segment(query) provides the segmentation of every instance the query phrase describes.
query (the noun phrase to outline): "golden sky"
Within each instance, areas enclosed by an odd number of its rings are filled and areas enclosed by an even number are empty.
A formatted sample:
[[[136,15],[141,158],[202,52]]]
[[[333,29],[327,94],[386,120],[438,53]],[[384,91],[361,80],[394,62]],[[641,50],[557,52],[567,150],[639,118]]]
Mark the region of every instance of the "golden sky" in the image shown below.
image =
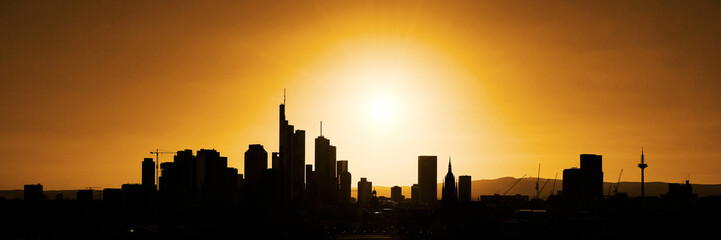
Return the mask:
[[[639,181],[640,171],[636,166],[643,145],[649,166],[646,172],[647,181],[681,182],[688,173],[693,183],[721,183],[721,14],[721,4],[711,1],[404,1],[4,1],[0,2],[0,121],[0,189],[19,189],[24,184],[42,183],[46,189],[73,189],[89,187],[113,187],[140,181],[140,163],[150,150],[215,148],[242,172],[243,155],[249,144],[262,143],[268,152],[278,151],[278,106],[283,100],[283,88],[288,88],[287,116],[291,124],[307,131],[307,163],[313,163],[312,140],[319,134],[319,120],[324,122],[324,134],[338,149],[338,159],[348,159],[354,186],[361,176],[379,186],[410,185],[417,181],[417,155],[439,156],[439,182],[445,173],[448,156],[452,157],[455,175],[472,175],[473,179],[489,179],[510,176],[535,175],[540,162],[542,178],[552,178],[566,168],[577,167],[580,153],[603,154],[605,181],[615,181],[623,167],[623,181]]]

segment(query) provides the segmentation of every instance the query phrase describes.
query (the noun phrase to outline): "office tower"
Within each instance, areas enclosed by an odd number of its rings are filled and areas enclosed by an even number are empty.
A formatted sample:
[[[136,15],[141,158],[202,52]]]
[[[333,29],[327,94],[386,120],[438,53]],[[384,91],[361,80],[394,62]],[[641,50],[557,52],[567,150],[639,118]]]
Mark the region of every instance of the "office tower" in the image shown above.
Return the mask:
[[[339,179],[339,195],[340,195],[339,199],[341,203],[350,203],[351,201],[351,173],[350,173],[346,171],[340,174]]]
[[[43,185],[39,184],[34,184],[36,185],[24,185],[24,193],[23,191],[24,198],[22,198],[26,201],[33,202],[39,201],[44,199],[43,190]]]
[[[442,188],[442,202],[447,204],[457,202],[457,192],[455,182],[455,178],[452,172],[451,161],[449,157],[448,171],[444,179],[443,185]]]
[[[268,168],[268,157],[267,152],[262,145],[258,144],[251,144],[248,149],[245,153],[244,166],[244,176],[246,181],[251,185],[259,183],[262,179],[263,171]]]
[[[370,203],[371,199],[372,189],[372,182],[368,182],[366,178],[361,178],[361,179],[358,183],[357,189],[358,203],[360,207],[368,207]]]
[[[227,157],[220,156],[220,153],[215,150],[202,149],[197,151],[196,156],[197,161],[196,182],[196,188],[203,201],[207,201],[213,203],[228,202],[233,193],[225,192],[228,188],[227,167]]]
[[[589,154],[580,154],[581,169],[577,168],[565,169],[563,172],[563,197],[567,199],[586,200],[601,199],[603,196],[603,186],[602,157],[601,155]]]
[[[338,160],[336,163],[336,169],[337,177],[339,177],[342,172],[348,172],[348,160]]]
[[[337,186],[339,194],[339,198],[338,198],[341,203],[350,203],[351,193],[351,175],[348,171],[348,160],[338,160],[337,163],[337,170],[336,170],[338,182],[338,186]]]
[[[314,173],[314,180],[316,184],[316,196],[319,200],[319,202],[326,204],[332,204],[338,201],[338,189],[336,175],[336,147],[331,145],[330,144],[330,140],[321,135],[315,141],[315,162],[316,170]]]
[[[398,186],[395,186],[391,188],[391,200],[398,203],[402,202],[404,200],[404,196],[402,194],[402,188]]]
[[[293,136],[293,147],[291,148],[293,157],[290,161],[291,167],[291,182],[292,188],[291,197],[292,203],[300,203],[304,197],[305,181],[305,138],[306,134],[304,130],[296,130]]]
[[[157,189],[155,185],[155,163],[152,158],[144,158],[142,165],[141,183],[146,192],[150,192],[153,191]]]
[[[459,175],[458,186],[459,200],[462,201],[471,201],[472,197],[471,192],[472,186],[471,188],[472,184],[471,176],[466,175],[460,176]]]
[[[419,191],[419,185],[417,184],[413,184],[411,187],[411,199],[414,204],[418,204],[420,200],[418,199],[420,198]]]
[[[279,152],[273,154],[273,168],[277,170],[280,177],[282,192],[283,204],[290,204],[298,203],[302,197],[304,189],[304,180],[305,148],[305,131],[301,130],[294,130],[294,126],[289,124],[285,114],[285,94],[284,101],[279,107]]]
[[[313,170],[313,165],[311,164],[306,164],[305,167],[305,175],[306,179],[305,184],[304,198],[307,203],[315,203],[315,201],[317,201],[315,190],[316,186],[314,179],[315,172]]]
[[[418,156],[418,174],[419,196],[419,204],[434,204],[437,200],[437,156]]]
[[[174,157],[174,161],[172,166],[168,165],[168,167],[174,176],[174,181],[173,185],[177,188],[174,190],[177,198],[179,198],[175,200],[184,203],[188,203],[198,198],[199,194],[197,190],[197,160],[191,149],[184,149],[186,150],[178,151]],[[162,170],[162,163],[161,168]]]

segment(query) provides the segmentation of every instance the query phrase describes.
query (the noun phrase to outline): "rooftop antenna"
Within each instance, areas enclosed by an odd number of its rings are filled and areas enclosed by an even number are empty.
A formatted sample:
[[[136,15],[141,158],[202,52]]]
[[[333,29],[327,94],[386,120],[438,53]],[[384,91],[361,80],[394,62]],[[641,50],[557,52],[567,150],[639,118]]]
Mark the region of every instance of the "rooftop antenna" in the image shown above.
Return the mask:
[[[283,105],[287,104],[286,103],[286,88],[284,88],[284,100]]]
[[[320,121],[320,136],[322,137],[323,136],[322,129],[322,121]]]

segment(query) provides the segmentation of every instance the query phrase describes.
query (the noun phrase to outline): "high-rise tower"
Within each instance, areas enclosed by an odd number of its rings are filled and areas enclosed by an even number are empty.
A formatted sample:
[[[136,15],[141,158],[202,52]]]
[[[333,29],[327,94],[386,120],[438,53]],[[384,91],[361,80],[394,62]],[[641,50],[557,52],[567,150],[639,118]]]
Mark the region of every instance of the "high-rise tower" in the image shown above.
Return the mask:
[[[418,156],[418,168],[419,204],[434,204],[437,200],[437,156]]]
[[[457,201],[457,192],[455,182],[455,178],[452,172],[451,161],[449,156],[449,158],[448,171],[445,177],[442,188],[442,202],[447,203],[452,203]]]
[[[644,198],[645,196],[645,179],[644,173],[645,175],[645,167],[646,169],[648,165],[644,163],[644,156],[643,149],[642,147],[641,159],[641,163],[637,165],[641,170],[641,197]]]
[[[279,172],[281,186],[276,186],[282,189],[283,203],[288,204],[296,203],[300,201],[304,188],[305,144],[305,131],[301,130],[294,130],[294,126],[289,124],[285,114],[286,104],[285,89],[284,91],[284,101],[279,107],[279,152],[274,153],[272,166]]]

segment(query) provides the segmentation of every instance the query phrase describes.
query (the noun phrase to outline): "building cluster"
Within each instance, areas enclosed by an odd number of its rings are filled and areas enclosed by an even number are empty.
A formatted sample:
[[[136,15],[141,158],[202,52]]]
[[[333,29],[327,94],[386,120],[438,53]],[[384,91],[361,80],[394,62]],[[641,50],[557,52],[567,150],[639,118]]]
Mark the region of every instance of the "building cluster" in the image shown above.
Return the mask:
[[[299,205],[328,206],[355,203],[364,208],[378,206],[378,200],[371,181],[363,176],[357,184],[357,199],[351,198],[351,177],[348,160],[336,160],[337,148],[323,135],[322,128],[314,143],[314,164],[306,164],[306,132],[290,125],[285,113],[286,107],[285,102],[279,106],[279,150],[271,153],[270,169],[267,150],[261,144],[250,144],[244,155],[244,173],[228,166],[228,159],[213,149],[201,149],[196,152],[188,149],[176,152],[172,162],[165,162],[159,165],[151,158],[145,158],[142,162],[142,180],[140,184],[125,184],[120,188],[105,188],[100,198],[107,201],[151,205],[159,201],[168,206],[186,207],[201,203],[216,204],[228,204],[250,202],[289,206]],[[432,207],[472,201],[472,178],[467,175],[455,177],[452,171],[451,159],[449,158],[447,173],[442,182],[440,203],[438,199],[437,156],[418,156],[418,182],[412,185],[410,199],[406,199],[400,186],[391,187],[391,201],[397,203],[411,203],[417,206]],[[602,156],[594,154],[580,154],[580,167],[563,170],[563,190],[557,195],[568,200],[603,200],[603,183]],[[669,185],[668,198],[679,199],[693,198],[689,183],[685,185]],[[480,196],[480,201],[497,203],[527,201],[529,196],[506,196],[497,194]],[[24,197],[28,201],[39,201],[45,199],[42,185],[25,185]],[[92,189],[77,191],[77,199],[84,201],[97,199]],[[642,156],[642,171],[646,167]]]

